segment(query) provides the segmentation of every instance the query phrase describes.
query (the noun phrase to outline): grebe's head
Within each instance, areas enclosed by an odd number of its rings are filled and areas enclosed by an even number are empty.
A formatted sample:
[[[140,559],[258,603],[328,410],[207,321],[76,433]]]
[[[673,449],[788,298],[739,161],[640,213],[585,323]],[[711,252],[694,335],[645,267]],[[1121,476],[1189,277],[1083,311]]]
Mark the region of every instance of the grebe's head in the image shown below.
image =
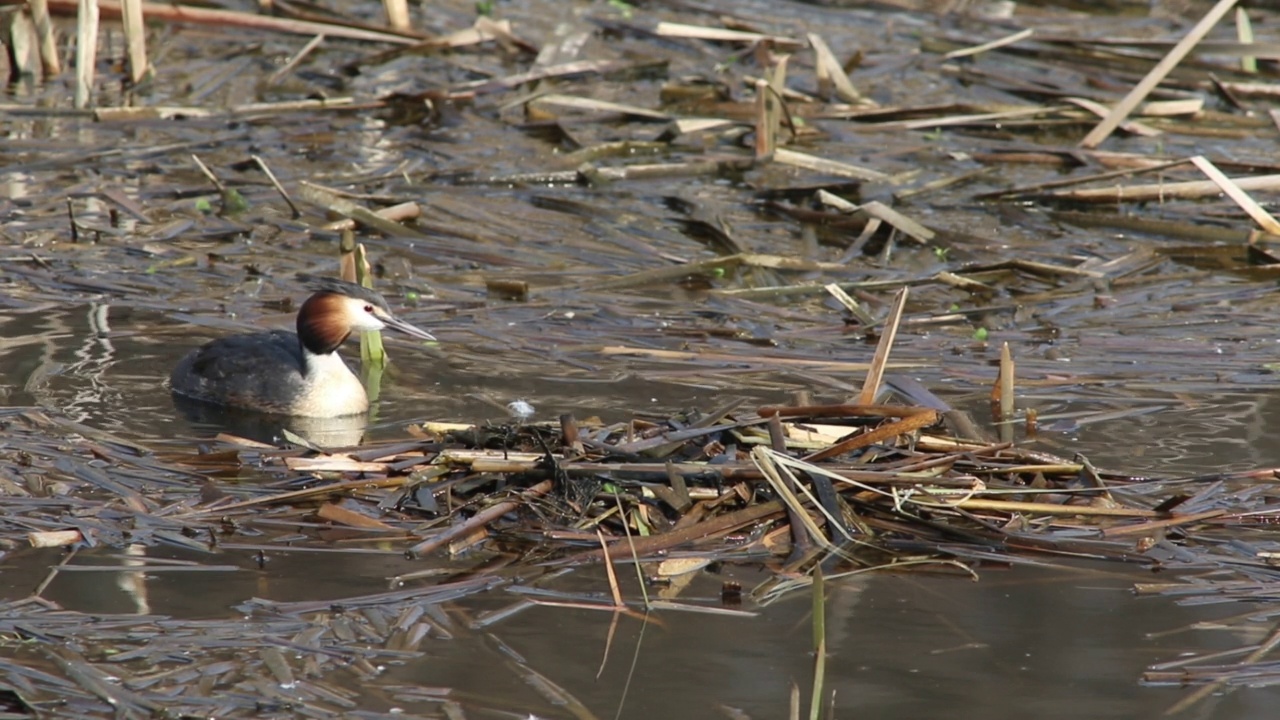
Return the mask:
[[[297,318],[297,333],[304,347],[316,355],[334,352],[354,331],[372,331],[390,328],[424,340],[436,340],[430,333],[396,318],[381,295],[364,287],[336,280],[325,279],[314,283],[320,289],[303,303]]]

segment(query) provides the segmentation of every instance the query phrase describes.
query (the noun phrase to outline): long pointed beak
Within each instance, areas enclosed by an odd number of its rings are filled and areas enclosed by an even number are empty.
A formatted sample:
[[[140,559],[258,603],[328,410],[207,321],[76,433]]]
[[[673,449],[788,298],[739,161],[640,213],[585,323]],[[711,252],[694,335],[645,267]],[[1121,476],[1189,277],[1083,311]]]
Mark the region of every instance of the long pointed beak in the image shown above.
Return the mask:
[[[432,334],[415,326],[393,317],[380,318],[387,327],[397,330],[413,337],[425,340],[433,341],[438,340]]]

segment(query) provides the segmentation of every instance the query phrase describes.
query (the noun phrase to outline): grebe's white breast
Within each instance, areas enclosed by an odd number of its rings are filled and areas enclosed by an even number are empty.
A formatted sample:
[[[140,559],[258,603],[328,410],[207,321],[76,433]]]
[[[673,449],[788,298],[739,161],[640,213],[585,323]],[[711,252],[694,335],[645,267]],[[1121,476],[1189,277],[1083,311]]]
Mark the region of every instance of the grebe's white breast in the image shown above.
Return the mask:
[[[338,353],[315,354],[304,349],[304,373],[300,392],[295,397],[291,414],[312,417],[334,417],[364,413],[368,410],[369,402],[365,388]]]

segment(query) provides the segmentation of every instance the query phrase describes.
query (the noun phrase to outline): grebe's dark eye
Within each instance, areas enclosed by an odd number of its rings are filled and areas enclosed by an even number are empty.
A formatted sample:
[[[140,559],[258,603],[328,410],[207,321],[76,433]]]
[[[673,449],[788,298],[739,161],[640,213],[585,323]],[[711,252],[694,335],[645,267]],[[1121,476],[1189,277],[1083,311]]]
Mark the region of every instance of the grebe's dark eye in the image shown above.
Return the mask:
[[[371,314],[374,312],[374,308],[372,305],[366,304],[364,307],[364,311]]]

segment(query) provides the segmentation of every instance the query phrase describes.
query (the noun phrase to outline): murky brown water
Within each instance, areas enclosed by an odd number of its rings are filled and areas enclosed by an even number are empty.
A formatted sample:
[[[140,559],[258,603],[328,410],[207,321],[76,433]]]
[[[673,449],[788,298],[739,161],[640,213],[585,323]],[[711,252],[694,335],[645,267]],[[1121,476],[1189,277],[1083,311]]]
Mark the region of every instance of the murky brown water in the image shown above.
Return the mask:
[[[175,410],[162,383],[172,362],[204,339],[244,327],[288,326],[290,317],[271,304],[300,294],[295,271],[332,272],[336,239],[316,207],[294,222],[258,173],[236,165],[259,153],[290,186],[302,179],[420,202],[427,212],[412,238],[364,237],[394,298],[419,290],[419,305],[402,313],[443,339],[434,356],[391,342],[395,366],[368,434],[394,438],[416,420],[504,420],[503,404],[523,397],[545,418],[565,412],[608,419],[718,405],[736,397],[773,404],[800,390],[839,400],[860,386],[861,377],[778,368],[761,356],[866,361],[871,346],[846,329],[838,306],[812,297],[718,292],[806,281],[912,280],[1013,254],[1047,262],[1108,260],[1185,241],[1057,224],[1036,206],[980,204],[978,193],[1055,178],[1055,170],[1015,165],[897,206],[942,234],[934,248],[898,244],[890,255],[855,257],[845,272],[735,272],[704,284],[664,282],[614,291],[599,281],[707,256],[706,243],[683,229],[671,198],[698,206],[697,216],[724,223],[749,251],[832,261],[844,252],[837,236],[807,240],[794,220],[760,210],[750,191],[824,179],[771,166],[736,177],[663,179],[596,186],[456,182],[570,168],[571,143],[526,126],[502,95],[449,109],[436,125],[398,124],[381,111],[288,114],[261,118],[100,123],[72,115],[17,113],[13,106],[66,108],[66,88],[56,83],[11,87],[0,165],[0,399],[10,407],[36,406],[158,450],[190,447],[224,426],[217,417],[194,422]],[[1280,383],[1264,368],[1275,356],[1273,283],[1218,269],[1202,271],[1156,256],[1158,269],[1179,279],[1112,284],[1042,300],[1027,293],[1061,291],[1051,283],[980,301],[942,286],[919,287],[893,357],[940,397],[982,418],[999,341],[1012,343],[1025,384],[1018,402],[1040,411],[1042,447],[1134,473],[1177,475],[1280,464],[1280,447],[1270,440]],[[1136,684],[1143,669],[1181,653],[1240,646],[1232,632],[1174,629],[1234,612],[1132,596],[1137,568],[1093,565],[985,570],[980,583],[930,575],[874,576],[832,585],[828,678],[840,716],[935,718],[1155,718],[1182,694]],[[757,718],[785,716],[791,682],[806,692],[811,671],[807,595],[801,592],[746,619],[666,612],[647,626],[605,613],[537,607],[479,631],[468,619],[515,601],[499,590],[446,606],[454,637],[434,640],[372,681],[342,674],[325,680],[353,691],[360,711],[440,715],[426,688],[445,688],[480,716],[571,717],[513,672],[495,637],[601,717],[731,717],[730,707]],[[841,56],[864,48],[869,64],[853,78],[884,105],[1008,101],[1011,95],[939,72],[936,54],[919,54],[920,38],[952,33],[990,39],[989,25],[970,17],[760,2],[644,7],[630,20],[605,3],[522,2],[498,5],[520,34],[540,45],[584,39],[583,58],[667,57],[667,77],[714,74],[724,55],[699,44],[658,41],[629,29],[668,19],[705,24],[727,12],[786,34],[818,29]],[[219,105],[337,93],[365,100],[517,71],[524,65],[490,49],[374,65],[350,79],[331,69],[369,54],[369,48],[333,42],[277,89],[259,81],[306,40],[261,34],[249,50],[238,32],[170,27],[156,30],[160,77],[141,103]],[[340,599],[385,590],[389,578],[420,567],[388,545],[360,553],[276,552],[261,569],[251,550],[223,549],[224,572],[62,571],[44,595],[72,611],[236,619],[248,600]],[[872,130],[840,121],[814,120],[827,135],[808,151],[892,173],[918,170],[922,182],[975,171],[972,153],[1054,140],[1031,132]],[[1115,138],[1107,148],[1132,152],[1217,153],[1274,160],[1271,139]],[[194,151],[247,196],[253,209],[232,221],[199,213],[194,198],[210,192],[188,157]],[[58,551],[16,551],[5,560],[2,600],[23,598],[62,556]],[[611,81],[564,82],[557,90],[655,107],[662,80]],[[1260,718],[1273,716],[1274,690],[1236,692],[1196,709],[1199,717]],[[565,122],[581,145],[656,137],[661,127],[639,123]],[[741,365],[660,361],[604,353],[606,346],[733,353]],[[698,577],[683,599],[718,604],[720,581],[733,576],[749,588],[766,577],[743,565]],[[103,188],[119,189],[146,209],[150,223],[110,223]],[[425,9],[432,31],[469,26],[472,2],[444,2]],[[530,281],[529,302],[495,300],[483,283],[493,276]],[[1164,22],[1133,16],[1106,21],[1116,35],[1164,34]],[[1050,31],[1100,32],[1045,4],[1037,22]],[[551,584],[566,592],[604,591],[603,577],[592,568]],[[127,565],[119,547],[80,551],[76,565]],[[69,242],[66,197],[84,228],[80,243]],[[198,560],[170,547],[138,549],[149,557]],[[971,313],[964,322],[931,322],[955,306]],[[676,146],[670,155],[700,157],[703,148]],[[121,100],[108,82],[98,102]],[[991,331],[987,343],[973,339],[980,323]],[[867,292],[877,308],[888,294]]]

